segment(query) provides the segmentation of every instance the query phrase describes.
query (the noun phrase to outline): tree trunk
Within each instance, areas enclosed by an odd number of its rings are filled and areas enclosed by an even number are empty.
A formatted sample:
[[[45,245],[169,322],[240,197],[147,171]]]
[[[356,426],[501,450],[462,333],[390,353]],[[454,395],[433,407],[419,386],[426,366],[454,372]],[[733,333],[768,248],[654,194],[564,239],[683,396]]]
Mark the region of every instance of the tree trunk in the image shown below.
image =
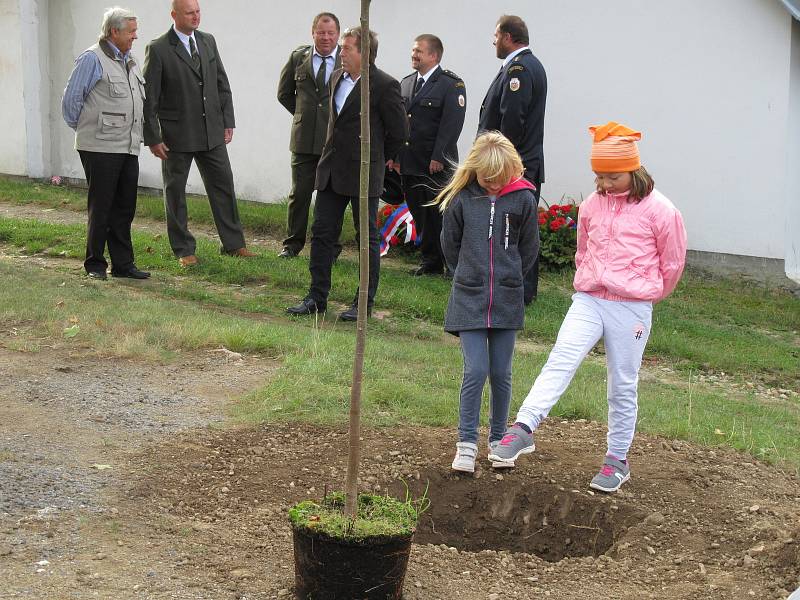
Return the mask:
[[[361,134],[359,220],[359,261],[360,267],[355,351],[351,392],[349,430],[349,451],[345,490],[345,514],[354,520],[357,511],[358,475],[360,456],[360,420],[364,354],[366,342],[367,310],[369,279],[369,212],[368,208],[370,157],[370,106],[369,69],[370,65],[369,24],[369,14],[370,0],[361,0],[361,49],[360,100]]]

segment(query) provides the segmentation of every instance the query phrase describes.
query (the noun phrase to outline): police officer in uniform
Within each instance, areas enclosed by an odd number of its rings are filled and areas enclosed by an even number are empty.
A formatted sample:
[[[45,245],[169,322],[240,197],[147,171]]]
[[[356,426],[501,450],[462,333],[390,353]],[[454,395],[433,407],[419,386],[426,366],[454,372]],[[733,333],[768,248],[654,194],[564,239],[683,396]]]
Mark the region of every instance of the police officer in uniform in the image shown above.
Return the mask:
[[[309,210],[315,179],[317,166],[325,140],[329,113],[329,91],[328,82],[333,71],[341,66],[338,44],[340,32],[339,20],[333,13],[324,12],[316,15],[312,23],[312,45],[302,45],[292,52],[280,75],[277,94],[278,100],[293,116],[290,144],[292,177],[292,188],[289,196],[287,216],[287,237],[283,242],[283,248],[279,256],[289,258],[296,257],[305,245]]]
[[[530,50],[528,29],[524,21],[518,16],[504,15],[497,22],[494,37],[497,58],[503,60],[503,66],[492,83],[481,106],[478,131],[497,130],[504,134],[514,145],[521,157],[525,170],[525,178],[536,186],[535,197],[539,198],[544,177],[543,136],[547,83],[545,71],[541,63]],[[530,304],[537,295],[538,281],[538,258],[525,280],[525,303]]]
[[[404,194],[421,238],[421,266],[411,271],[414,276],[441,274],[445,267],[440,243],[441,213],[436,206],[427,206],[447,182],[458,159],[457,144],[464,122],[466,106],[465,84],[456,74],[440,67],[443,50],[442,41],[435,35],[423,34],[416,37],[412,48],[411,61],[415,72],[401,80],[401,91],[410,125],[410,137],[398,156]]]

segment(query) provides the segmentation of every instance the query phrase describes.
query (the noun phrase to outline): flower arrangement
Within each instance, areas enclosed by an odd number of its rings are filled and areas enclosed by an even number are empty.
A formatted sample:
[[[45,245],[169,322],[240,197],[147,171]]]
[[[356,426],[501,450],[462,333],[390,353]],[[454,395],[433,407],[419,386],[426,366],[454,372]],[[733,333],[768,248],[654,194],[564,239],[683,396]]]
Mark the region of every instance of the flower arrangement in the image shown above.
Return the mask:
[[[540,266],[545,269],[559,270],[573,266],[577,243],[577,230],[578,206],[573,203],[559,205],[555,204],[546,207],[538,207],[538,220],[540,240]]]
[[[380,233],[381,242],[380,249],[381,256],[386,255],[390,247],[397,246],[404,243],[418,243],[416,226],[406,203],[401,204],[395,205],[386,203],[379,206],[377,223]]]

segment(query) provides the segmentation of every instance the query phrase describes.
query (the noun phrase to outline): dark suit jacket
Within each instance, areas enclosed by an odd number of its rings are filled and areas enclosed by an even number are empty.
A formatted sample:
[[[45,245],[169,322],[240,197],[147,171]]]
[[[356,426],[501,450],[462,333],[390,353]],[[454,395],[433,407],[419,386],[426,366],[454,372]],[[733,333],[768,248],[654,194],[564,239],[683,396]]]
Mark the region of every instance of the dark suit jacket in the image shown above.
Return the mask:
[[[401,150],[399,157],[402,175],[429,175],[429,167],[432,159],[444,164],[448,170],[451,162],[458,163],[457,143],[463,126],[466,107],[466,92],[464,82],[452,72],[438,68],[430,76],[416,96],[413,93],[417,78],[416,71],[401,81],[401,91],[410,126],[409,142]]]
[[[528,48],[511,60],[501,71],[492,83],[481,106],[478,131],[495,130],[500,131],[512,142],[522,159],[527,178],[537,185],[544,181],[543,135],[547,84],[545,70],[540,62]]]
[[[198,31],[194,33],[201,61],[201,71],[196,70],[189,54],[174,31],[170,29],[167,33],[152,41],[147,45],[143,72],[146,82],[146,98],[144,106],[144,144],[150,146],[164,141],[171,151],[190,152],[210,150],[224,143],[224,129],[235,127],[231,90],[228,79],[212,35]]]
[[[329,103],[330,89],[328,85],[317,87],[314,75],[312,58],[314,49],[314,45],[304,45],[293,51],[281,72],[277,92],[278,101],[294,116],[291,130],[290,150],[295,153],[320,155],[325,141],[329,111]],[[328,69],[335,70],[341,66],[340,54],[337,49],[335,63],[332,68],[329,64]]]
[[[330,82],[330,114],[326,141],[317,167],[316,190],[323,190],[330,186],[334,192],[345,196],[358,197],[360,192],[360,123],[361,79],[357,82],[344,103],[341,112],[337,114],[334,99],[336,90],[344,72],[340,69],[333,73]],[[408,135],[408,124],[401,97],[399,82],[373,65],[370,68],[370,170],[369,197],[379,197],[383,190],[386,157],[395,158]]]

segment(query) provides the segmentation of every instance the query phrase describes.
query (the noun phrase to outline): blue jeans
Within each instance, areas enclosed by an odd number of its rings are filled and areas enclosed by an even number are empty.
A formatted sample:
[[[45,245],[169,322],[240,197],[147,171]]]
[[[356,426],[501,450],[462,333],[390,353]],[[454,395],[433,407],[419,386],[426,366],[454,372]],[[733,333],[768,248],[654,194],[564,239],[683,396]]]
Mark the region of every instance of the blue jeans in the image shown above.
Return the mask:
[[[490,384],[490,442],[500,440],[506,431],[511,395],[513,353],[517,330],[509,329],[480,329],[459,332],[464,362],[464,371],[460,395],[459,428],[459,441],[477,444],[482,392],[488,376]]]

